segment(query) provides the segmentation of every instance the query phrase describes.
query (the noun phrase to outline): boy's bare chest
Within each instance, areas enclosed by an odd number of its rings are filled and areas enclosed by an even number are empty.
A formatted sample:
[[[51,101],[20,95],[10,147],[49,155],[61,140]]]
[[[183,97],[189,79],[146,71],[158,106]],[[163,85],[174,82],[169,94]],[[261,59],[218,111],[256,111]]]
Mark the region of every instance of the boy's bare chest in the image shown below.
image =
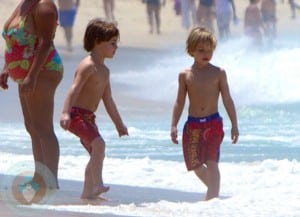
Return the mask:
[[[216,77],[215,73],[191,73],[187,78],[187,83],[193,86],[209,86],[216,82]]]

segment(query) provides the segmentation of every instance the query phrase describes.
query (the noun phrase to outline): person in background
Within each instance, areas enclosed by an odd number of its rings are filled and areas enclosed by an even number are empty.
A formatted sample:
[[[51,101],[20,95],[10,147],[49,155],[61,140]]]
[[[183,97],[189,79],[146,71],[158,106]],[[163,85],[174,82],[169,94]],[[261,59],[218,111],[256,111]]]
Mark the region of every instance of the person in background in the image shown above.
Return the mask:
[[[217,21],[218,32],[220,40],[225,40],[229,38],[230,36],[230,23],[233,17],[233,22],[236,24],[238,21],[238,19],[236,15],[236,9],[235,5],[234,0],[215,0],[216,19]]]
[[[105,22],[100,19],[96,18],[88,22],[84,37],[84,49],[91,54],[82,59],[77,68],[73,82],[65,100],[60,122],[62,128],[71,132],[80,138],[81,143],[91,156],[85,170],[84,188],[81,197],[83,199],[96,199],[99,195],[108,191],[109,187],[104,185],[102,176],[103,164],[105,153],[105,143],[98,130],[95,120],[95,112],[101,100],[103,100],[104,105],[108,113],[115,125],[118,132],[119,136],[128,135],[127,128],[123,122],[112,97],[110,81],[110,72],[104,62],[106,58],[112,58],[117,50],[117,44],[119,37],[119,31],[116,26],[112,23]]]
[[[114,12],[115,6],[115,0],[103,0],[103,4],[106,20],[110,22],[114,22],[115,20]]]
[[[43,184],[39,178],[41,174],[38,174],[40,170],[39,165],[45,166],[50,172],[54,180],[47,186],[54,189],[59,188],[58,181],[59,144],[53,128],[54,95],[63,75],[63,67],[61,59],[54,45],[54,38],[57,27],[58,19],[58,11],[55,4],[52,0],[24,0],[19,2],[15,9],[5,22],[2,34],[6,43],[5,54],[5,61],[4,66],[0,75],[0,86],[4,89],[8,89],[8,79],[9,77],[18,84],[19,98],[25,123],[25,127],[30,136],[32,145],[32,150],[35,163],[35,171],[33,177],[32,182],[38,184]],[[49,181],[49,179],[43,181]]]
[[[189,100],[188,117],[184,126],[182,139],[183,151],[186,166],[188,171],[193,170],[197,176],[207,187],[206,200],[218,197],[220,189],[220,174],[218,164],[220,153],[220,147],[224,135],[222,118],[218,111],[218,103],[220,95],[231,122],[231,138],[233,144],[237,143],[239,134],[238,128],[237,117],[234,103],[230,94],[229,87],[225,70],[210,63],[217,42],[215,37],[212,32],[205,28],[201,27],[196,27],[190,33],[186,42],[186,49],[188,54],[195,60],[191,67],[181,71],[178,77],[178,86],[177,97],[173,109],[171,127],[171,139],[174,144],[178,144],[177,135],[177,126],[184,107],[187,95]]]
[[[174,4],[173,8],[174,10],[176,15],[179,16],[182,14],[181,5],[181,0],[174,0]]]
[[[161,33],[160,27],[161,25],[161,6],[164,6],[166,2],[166,0],[142,0],[142,2],[146,4],[146,9],[149,26],[150,28],[149,33],[153,35],[154,29],[156,29],[156,33],[159,34]]]
[[[58,0],[59,14],[59,23],[61,27],[62,27],[64,31],[64,35],[67,43],[67,49],[68,51],[72,51],[73,47],[72,48],[73,31],[73,27],[75,19],[76,14],[80,3],[80,0]]]
[[[263,33],[265,30],[262,19],[261,12],[258,6],[259,0],[249,0],[249,4],[250,3],[247,7],[245,11],[244,22],[244,27],[245,35],[251,39],[255,47],[261,47],[261,46],[263,42]]]
[[[215,4],[214,0],[199,0],[198,8],[197,12],[198,22],[199,26],[205,27],[209,29],[210,31],[214,32],[214,27],[213,23],[215,18]]]
[[[270,43],[273,41],[276,36],[277,32],[276,27],[277,20],[276,15],[276,0],[262,0],[261,5],[261,13],[263,22],[265,29],[266,36]]]
[[[300,5],[295,2],[295,0],[289,0],[290,7],[291,9],[291,14],[292,12],[291,18],[294,19],[296,18],[296,10],[299,10],[300,9]]]
[[[192,26],[193,27],[197,26],[198,22],[197,21],[197,11],[196,7],[195,0],[181,0],[181,9],[182,21],[182,25],[185,29],[189,30]]]

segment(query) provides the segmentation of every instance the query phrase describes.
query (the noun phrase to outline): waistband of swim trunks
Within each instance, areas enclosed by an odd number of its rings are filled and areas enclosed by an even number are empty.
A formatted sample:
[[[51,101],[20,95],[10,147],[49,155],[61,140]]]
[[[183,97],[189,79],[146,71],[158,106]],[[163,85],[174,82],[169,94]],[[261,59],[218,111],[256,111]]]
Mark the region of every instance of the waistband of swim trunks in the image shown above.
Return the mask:
[[[74,112],[74,113],[78,112],[82,114],[93,114],[93,112],[87,109],[73,106],[71,109],[71,113]]]
[[[217,119],[221,117],[218,112],[215,113],[205,117],[196,117],[188,116],[188,120],[187,121],[202,123],[204,123],[212,120]]]

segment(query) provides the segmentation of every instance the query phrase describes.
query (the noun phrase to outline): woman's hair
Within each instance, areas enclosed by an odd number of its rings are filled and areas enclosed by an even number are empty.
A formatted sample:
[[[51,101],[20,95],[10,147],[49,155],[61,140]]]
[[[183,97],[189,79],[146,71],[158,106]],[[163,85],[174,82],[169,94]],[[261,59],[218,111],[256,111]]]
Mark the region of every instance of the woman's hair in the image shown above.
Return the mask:
[[[192,29],[186,41],[186,50],[189,55],[192,56],[192,52],[194,52],[199,44],[203,44],[209,48],[209,49],[213,50],[215,49],[217,44],[217,40],[213,33],[206,28],[202,27],[197,27],[193,29]]]
[[[86,29],[84,37],[84,49],[89,52],[93,49],[95,45],[101,42],[105,41],[109,41],[111,38],[116,37],[119,39],[120,36],[119,31],[115,24],[113,23],[106,22],[99,18],[95,18],[90,21],[87,26]]]

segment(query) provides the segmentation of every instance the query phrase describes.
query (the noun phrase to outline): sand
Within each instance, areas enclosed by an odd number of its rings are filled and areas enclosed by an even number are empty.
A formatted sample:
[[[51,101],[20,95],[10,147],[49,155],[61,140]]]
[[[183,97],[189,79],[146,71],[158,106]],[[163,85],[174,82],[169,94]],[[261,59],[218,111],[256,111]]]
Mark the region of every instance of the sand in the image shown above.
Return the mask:
[[[173,8],[174,0],[167,0],[166,6],[161,9],[161,35],[149,34],[149,26],[147,22],[146,11],[145,5],[139,0],[116,0],[115,15],[121,34],[120,47],[127,47],[155,49],[170,47],[176,44],[181,44],[185,42],[188,31],[181,26],[181,16],[176,16]],[[82,39],[85,28],[89,20],[95,17],[100,17],[104,18],[104,12],[102,2],[101,0],[90,0],[86,1],[82,1],[77,15],[74,27],[74,46],[82,46]],[[287,31],[294,32],[298,29],[293,26],[299,26],[299,19],[293,20],[290,19],[290,10],[286,0],[284,3],[278,1],[277,11],[278,15],[278,31]],[[231,29],[233,36],[239,36],[243,34],[243,20],[245,8],[248,4],[248,0],[237,0],[236,3],[236,9],[240,22],[237,26],[232,25]],[[10,14],[14,7],[20,0],[1,0],[0,17],[0,23],[2,27],[5,20]],[[58,29],[55,40],[57,46],[64,46],[65,42],[62,31],[59,27]],[[3,44],[3,39],[0,42],[0,50],[2,56]]]

